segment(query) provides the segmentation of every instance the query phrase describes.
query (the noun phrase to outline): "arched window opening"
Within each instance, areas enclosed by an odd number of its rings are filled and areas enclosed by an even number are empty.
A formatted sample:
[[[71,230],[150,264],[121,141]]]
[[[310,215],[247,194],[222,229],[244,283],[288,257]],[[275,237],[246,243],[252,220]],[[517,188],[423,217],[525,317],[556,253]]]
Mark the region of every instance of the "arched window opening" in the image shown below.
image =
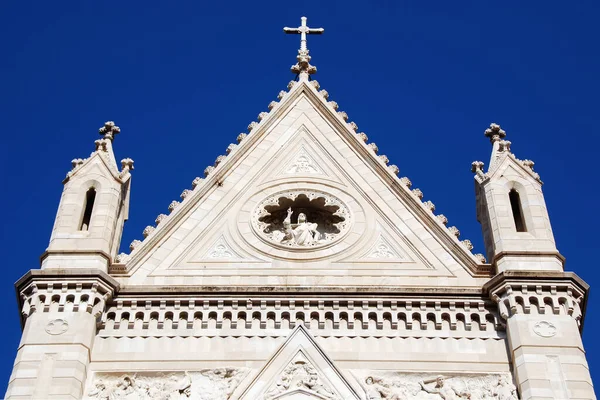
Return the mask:
[[[509,198],[516,229],[517,232],[527,232],[523,214],[519,193],[513,188],[509,193]]]
[[[91,219],[94,204],[96,196],[96,191],[93,187],[88,190],[86,194],[85,205],[82,221],[80,227],[79,231],[88,231]]]

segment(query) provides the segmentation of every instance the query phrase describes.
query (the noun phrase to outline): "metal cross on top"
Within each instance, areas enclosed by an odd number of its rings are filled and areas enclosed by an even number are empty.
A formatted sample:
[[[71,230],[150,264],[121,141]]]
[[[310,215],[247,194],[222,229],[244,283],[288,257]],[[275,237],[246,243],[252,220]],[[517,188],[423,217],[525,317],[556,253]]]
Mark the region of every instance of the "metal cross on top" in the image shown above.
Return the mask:
[[[283,29],[286,34],[301,34],[300,48],[297,57],[298,63],[292,67],[292,72],[299,74],[303,73],[312,74],[316,72],[316,67],[309,64],[311,58],[308,53],[306,34],[322,34],[325,30],[322,28],[310,28],[306,25],[307,19],[306,17],[301,17],[301,26],[294,28],[284,27]]]

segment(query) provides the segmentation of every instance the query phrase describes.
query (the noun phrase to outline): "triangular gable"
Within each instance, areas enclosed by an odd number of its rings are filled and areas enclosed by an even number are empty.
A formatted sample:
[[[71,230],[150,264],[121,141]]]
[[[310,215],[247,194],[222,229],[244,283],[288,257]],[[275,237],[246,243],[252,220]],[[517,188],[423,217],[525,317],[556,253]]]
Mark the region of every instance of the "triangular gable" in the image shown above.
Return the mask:
[[[417,253],[411,254],[404,248],[404,244],[385,238],[398,254],[404,253],[411,260],[424,259],[444,276],[453,276],[461,271],[486,276],[490,274],[489,268],[482,266],[433,214],[430,210],[385,164],[353,129],[309,83],[299,82],[268,115],[263,117],[260,124],[251,126],[251,133],[225,158],[218,165],[201,184],[197,186],[149,238],[133,252],[127,263],[127,270],[134,272],[142,266],[142,275],[134,280],[141,283],[148,274],[160,275],[186,261],[183,256],[217,226],[228,225],[232,242],[245,247],[244,251],[280,266],[287,255],[308,261],[323,260],[325,253],[292,251],[285,255],[267,244],[253,231],[249,220],[253,205],[275,188],[275,183],[269,183],[269,176],[277,175],[277,188],[296,187],[315,187],[343,198],[354,210],[353,230],[339,245],[345,245],[344,257],[356,250],[358,245],[365,245],[364,230],[373,228],[376,221],[398,231]],[[339,184],[317,173],[295,181],[294,173],[287,178],[278,174],[297,156],[286,152],[289,147],[310,153],[310,162],[316,162],[326,174],[340,179]],[[335,250],[331,246],[327,258],[335,257]],[[298,269],[287,264],[283,267]],[[338,251],[339,260],[343,252]],[[242,218],[248,219],[241,225]]]
[[[298,325],[290,334],[287,339],[276,351],[261,370],[250,380],[246,386],[240,386],[234,393],[232,397],[242,400],[282,400],[319,399],[344,400],[361,399],[360,392],[346,378],[316,342],[303,325]]]

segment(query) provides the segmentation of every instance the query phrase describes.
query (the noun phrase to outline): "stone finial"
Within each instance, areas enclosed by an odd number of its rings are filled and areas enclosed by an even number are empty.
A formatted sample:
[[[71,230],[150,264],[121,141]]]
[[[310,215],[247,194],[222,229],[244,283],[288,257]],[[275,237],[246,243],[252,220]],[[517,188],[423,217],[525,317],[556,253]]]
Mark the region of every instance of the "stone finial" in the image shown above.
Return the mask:
[[[358,127],[356,123],[352,121],[348,123],[348,125],[352,130],[356,132],[357,130],[358,132]]]
[[[256,121],[252,121],[248,126],[247,128],[248,132],[252,132],[252,130],[256,128],[257,125],[258,127],[258,123]]]
[[[524,159],[526,160],[522,160],[522,165],[532,170],[535,164],[532,160]]]
[[[269,114],[270,113],[266,112],[262,111],[264,112],[259,113],[258,118],[259,121],[261,121],[265,119]]]
[[[433,212],[435,210],[435,206],[432,202],[428,200],[422,204],[431,212]]]
[[[184,201],[192,192],[192,191],[188,189],[184,189],[181,194],[180,196]]]
[[[113,140],[115,135],[116,135],[120,133],[120,128],[112,121],[109,121],[105,122],[104,126],[99,129],[99,133],[104,139]]]
[[[378,149],[379,150],[377,145],[373,142],[372,142],[367,145],[367,147],[368,147],[376,154],[378,153]]]
[[[199,185],[201,184],[204,179],[200,177],[196,177],[192,182],[192,186],[194,189]]]
[[[292,72],[303,76],[308,80],[308,75],[316,73],[316,68],[309,63],[311,59],[307,45],[307,35],[312,34],[322,34],[325,30],[322,28],[310,28],[306,25],[307,17],[301,17],[301,25],[296,28],[283,27],[284,33],[291,34],[300,34],[300,49],[298,50],[297,63],[291,69]]]
[[[487,179],[488,179],[488,175],[483,171],[484,163],[480,161],[473,161],[471,165],[471,172],[475,173],[476,175],[476,180],[480,183],[481,183]]]
[[[501,129],[500,125],[499,125],[495,123],[491,123],[489,128],[485,129],[484,135],[490,139],[491,143],[501,140],[505,137],[506,137],[506,133],[505,131]]]
[[[76,158],[71,161],[72,165],[72,169],[75,169],[79,167],[83,164],[84,160],[80,158]]]
[[[441,214],[437,215],[436,214],[436,219],[444,225],[447,225],[448,221],[448,219],[445,215]]]
[[[204,175],[207,176],[211,174],[215,169],[215,167],[213,166],[207,166],[204,171]]]
[[[239,143],[241,143],[247,136],[247,134],[245,133],[240,133],[237,137],[238,144]]]
[[[337,111],[339,108],[339,106],[337,102],[333,101],[329,101],[328,103],[333,109]]]
[[[282,90],[282,91],[279,92],[277,97],[280,101],[287,93],[287,92]]]
[[[423,192],[418,188],[416,188],[412,190],[412,194],[417,197],[417,198],[422,199],[424,195],[423,196]]]
[[[144,238],[146,238],[152,234],[156,228],[153,226],[148,226],[143,230],[143,234]]]
[[[270,110],[273,110],[279,103],[275,101],[271,101],[268,106],[269,111]]]
[[[320,90],[319,93],[326,101],[329,97],[329,93],[326,90],[322,89],[324,90]]]
[[[166,214],[159,214],[155,220],[156,225],[160,225],[161,222],[168,217]]]
[[[99,139],[95,141],[95,151],[100,151],[107,152],[108,150],[107,143],[106,139]]]
[[[361,133],[357,133],[357,135],[362,141],[366,143],[368,140],[368,136],[363,132],[359,132]]]
[[[412,183],[408,177],[401,177],[400,180],[401,183],[405,186],[410,189],[412,185]]]
[[[388,170],[392,172],[394,175],[398,175],[399,171],[399,170],[398,166],[397,166],[393,164],[387,166]]]
[[[474,247],[471,241],[467,239],[463,240],[462,239],[461,243],[467,250],[471,251],[473,248]]]
[[[224,160],[228,157],[225,155],[220,155],[216,158],[214,166],[215,164],[215,166],[220,164],[221,162],[226,161]]]
[[[234,151],[237,147],[237,145],[232,143],[230,144],[229,144],[226,150],[226,152],[228,155]]]
[[[474,256],[478,261],[479,262],[483,264],[487,263],[487,261],[484,255],[480,253],[476,253],[478,254],[474,254]]]
[[[171,213],[172,212],[180,205],[180,202],[176,201],[173,201],[169,204],[168,209]]]
[[[130,171],[134,169],[134,161],[130,158],[125,158],[121,160],[122,171],[126,171],[124,170]]]
[[[484,163],[480,161],[473,161],[471,165],[471,172],[475,173],[478,171],[482,171],[483,167],[484,167]]]
[[[511,150],[510,145],[511,147],[511,142],[507,140],[501,140],[499,143],[498,151],[501,152],[510,152]]]
[[[338,114],[344,121],[348,121],[349,118],[346,112],[344,111],[339,111]]]
[[[448,228],[448,229],[451,234],[457,238],[460,236],[460,231],[454,226],[452,226]]]
[[[130,251],[133,251],[143,243],[141,241],[136,239],[132,241],[129,247]]]

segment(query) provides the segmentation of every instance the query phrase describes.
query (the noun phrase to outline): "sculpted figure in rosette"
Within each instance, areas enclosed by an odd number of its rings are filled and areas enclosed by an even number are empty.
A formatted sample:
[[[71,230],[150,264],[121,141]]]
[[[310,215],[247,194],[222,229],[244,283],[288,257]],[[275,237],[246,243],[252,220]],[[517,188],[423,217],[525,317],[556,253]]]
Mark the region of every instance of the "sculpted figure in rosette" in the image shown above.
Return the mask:
[[[290,207],[287,211],[287,216],[283,222],[283,225],[285,233],[282,243],[292,243],[299,246],[309,246],[318,242],[320,238],[320,234],[317,230],[318,226],[317,224],[306,221],[306,216],[303,212],[298,215],[298,224],[291,224],[291,217],[293,213]]]

